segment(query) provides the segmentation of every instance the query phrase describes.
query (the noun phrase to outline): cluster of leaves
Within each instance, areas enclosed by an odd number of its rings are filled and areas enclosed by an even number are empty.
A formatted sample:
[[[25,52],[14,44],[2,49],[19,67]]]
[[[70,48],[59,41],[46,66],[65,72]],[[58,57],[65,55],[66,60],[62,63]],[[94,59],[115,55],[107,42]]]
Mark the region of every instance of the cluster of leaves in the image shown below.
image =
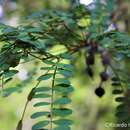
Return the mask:
[[[16,130],[22,130],[24,115],[29,102],[33,99],[41,99],[45,100],[34,104],[34,107],[46,107],[47,111],[37,112],[32,114],[31,118],[33,119],[43,117],[42,120],[33,125],[32,130],[44,129],[65,130],[71,130],[70,125],[72,125],[72,121],[68,117],[72,114],[72,110],[66,106],[72,101],[69,97],[70,93],[74,90],[68,78],[72,75],[73,68],[66,59],[70,60],[70,57],[67,50],[71,51],[69,53],[73,53],[75,50],[76,43],[79,47],[78,43],[82,41],[82,36],[80,32],[80,26],[75,22],[80,22],[80,15],[78,14],[67,13],[63,13],[56,11],[42,11],[42,17],[37,16],[41,20],[37,21],[37,17],[31,16],[33,23],[25,26],[20,26],[16,28],[1,24],[1,32],[0,39],[3,44],[1,48],[0,60],[1,62],[0,67],[2,86],[6,84],[4,83],[12,80],[14,75],[18,73],[18,70],[12,68],[16,67],[24,61],[26,63],[30,57],[40,60],[42,63],[46,64],[46,67],[42,67],[40,71],[47,71],[47,73],[41,76],[37,79],[38,83],[36,85],[31,91],[28,96],[22,116],[17,126]],[[58,55],[54,55],[48,51],[55,46],[60,44],[65,46],[67,53],[60,52]],[[9,88],[3,90],[6,96],[10,95],[13,92],[21,91],[23,87],[19,87]],[[50,86],[45,86],[39,87],[39,85],[42,81],[46,82],[44,81],[48,80],[52,82]],[[75,32],[72,31],[75,30]],[[29,78],[27,81],[28,82]]]
[[[108,32],[104,32],[107,24],[106,20],[109,18],[108,14],[111,13],[112,7],[111,1],[106,5],[102,5],[98,0],[96,9],[92,12],[87,11],[85,6],[81,5],[76,6],[69,10],[65,12],[57,10],[51,11],[45,10],[35,14],[31,15],[28,19],[29,20],[27,24],[20,26],[16,28],[1,24],[0,40],[3,45],[2,45],[0,53],[0,75],[2,83],[2,87],[6,82],[11,81],[13,77],[18,71],[14,68],[20,64],[23,59],[26,63],[30,57],[40,60],[40,62],[46,65],[41,68],[41,71],[46,71],[46,73],[40,76],[37,80],[37,84],[31,91],[28,96],[22,116],[17,126],[17,130],[22,130],[23,120],[27,106],[29,102],[35,99],[43,99],[43,100],[34,104],[34,107],[46,107],[45,111],[39,111],[32,114],[31,118],[36,119],[42,117],[42,121],[40,121],[33,125],[32,130],[71,130],[70,126],[72,125],[72,121],[67,118],[72,114],[72,110],[68,108],[68,104],[72,101],[69,96],[73,89],[69,79],[72,75],[73,67],[70,65],[71,57],[70,55],[81,50],[81,48],[87,48],[87,53],[85,57],[87,67],[86,72],[93,78],[93,72],[92,67],[95,62],[95,55],[100,53],[101,57],[102,64],[104,68],[100,75],[101,81],[98,87],[95,92],[100,98],[105,92],[102,87],[103,83],[108,80],[109,75],[107,73],[107,69],[110,67],[116,77],[118,77],[118,73],[116,69],[112,66],[113,61],[119,60],[123,60],[129,57],[130,51],[130,39],[128,35],[120,32],[116,30]],[[64,54],[61,50],[58,54],[51,53],[51,49],[58,45],[64,46]],[[43,85],[42,87],[39,87],[39,84],[44,81],[49,81],[52,83],[47,86]],[[118,89],[113,91],[113,94],[117,94],[123,91]],[[117,101],[121,101],[125,102],[124,98],[120,97],[115,100]],[[123,86],[128,84],[128,80],[126,78],[125,83],[123,81]],[[114,86],[118,84],[114,77]],[[13,92],[19,90],[14,87]]]
[[[26,101],[25,109],[23,113],[22,117],[18,124],[17,129],[17,130],[21,130],[22,128],[22,123],[27,105],[32,99],[43,99],[39,102],[34,103],[34,107],[42,107],[47,111],[40,111],[36,112],[31,115],[31,118],[34,119],[38,118],[43,117],[42,121],[40,121],[33,125],[32,130],[37,130],[41,129],[48,130],[46,129],[54,130],[58,130],[62,129],[67,130],[71,130],[70,125],[72,125],[72,122],[69,118],[68,120],[68,116],[72,114],[72,110],[66,106],[70,103],[71,103],[71,99],[69,97],[70,93],[73,92],[73,88],[68,78],[73,75],[72,74],[73,67],[69,64],[63,62],[62,63],[60,59],[55,59],[54,61],[48,60],[44,61],[47,65],[47,67],[41,67],[41,71],[42,70],[46,71],[46,73],[40,76],[37,80],[38,82],[34,88],[32,89],[27,98],[27,103]],[[45,86],[39,87],[39,84],[44,81],[48,80],[52,83],[51,84],[50,86]],[[63,54],[62,57],[64,59],[69,58],[69,56],[65,54]]]
[[[33,105],[36,107],[50,106],[50,110],[48,111],[37,112],[32,115],[31,118],[35,119],[41,116],[46,116],[47,118],[48,119],[40,122],[39,122],[32,127],[32,130],[35,130],[40,129],[50,124],[50,129],[59,130],[61,129],[66,130],[70,130],[70,127],[68,126],[72,125],[72,121],[67,117],[71,114],[72,114],[72,110],[65,106],[71,102],[71,98],[70,100],[69,95],[73,90],[73,88],[68,79],[67,78],[71,76],[72,70],[72,66],[68,64],[62,63],[59,61],[55,63],[53,62],[45,62],[50,65],[47,67],[43,67],[40,69],[45,70],[49,70],[54,71],[53,73],[49,72],[47,74],[41,75],[38,79],[39,83],[40,82],[44,80],[52,79],[52,82],[51,87],[40,87],[35,89],[35,93],[33,97],[34,98],[49,98],[51,99],[47,102],[45,101],[43,102],[39,102]],[[55,129],[53,126],[54,123]]]

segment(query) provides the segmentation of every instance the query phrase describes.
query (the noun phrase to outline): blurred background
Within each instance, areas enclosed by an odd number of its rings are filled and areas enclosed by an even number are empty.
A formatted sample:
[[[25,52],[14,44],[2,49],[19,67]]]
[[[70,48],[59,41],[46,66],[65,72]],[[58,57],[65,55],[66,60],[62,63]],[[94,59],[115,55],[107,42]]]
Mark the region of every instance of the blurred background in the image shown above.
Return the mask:
[[[104,85],[106,93],[101,99],[97,97],[94,92],[100,80],[99,74],[103,69],[100,60],[99,55],[96,55],[96,66],[94,67],[95,73],[94,79],[90,78],[85,72],[85,64],[84,57],[77,54],[75,61],[75,70],[74,75],[71,80],[72,84],[75,88],[75,90],[71,96],[73,101],[72,103],[72,107],[74,111],[72,117],[75,123],[72,127],[72,130],[114,130],[114,128],[106,126],[106,123],[115,123],[116,119],[114,114],[117,103],[115,103],[114,98],[112,94],[112,88],[109,82]],[[17,123],[21,116],[24,106],[27,95],[32,87],[33,83],[34,85],[36,77],[32,75],[38,75],[37,65],[41,64],[37,61],[31,61],[31,63],[21,64],[17,67],[20,71],[14,78],[13,82],[7,84],[7,88],[9,87],[9,93],[5,93],[5,97],[0,97],[0,130],[15,130]],[[50,9],[57,8],[61,9],[66,10],[71,7],[74,1],[66,0],[0,0],[0,22],[8,25],[15,26],[15,27],[21,24],[28,16],[34,12],[40,11],[45,8]],[[118,23],[118,27],[121,31],[125,31],[129,32],[130,20],[130,10],[129,8],[130,4],[130,0],[118,0],[117,4],[113,5],[116,7],[115,11]],[[33,122],[30,118],[31,111],[35,111],[32,106],[33,102],[31,102],[27,110],[25,119],[24,120],[24,126],[23,130],[31,130],[31,125],[32,127]],[[23,89],[18,90],[18,93],[13,93],[13,88],[17,88],[19,86]],[[22,81],[22,86],[21,84]]]

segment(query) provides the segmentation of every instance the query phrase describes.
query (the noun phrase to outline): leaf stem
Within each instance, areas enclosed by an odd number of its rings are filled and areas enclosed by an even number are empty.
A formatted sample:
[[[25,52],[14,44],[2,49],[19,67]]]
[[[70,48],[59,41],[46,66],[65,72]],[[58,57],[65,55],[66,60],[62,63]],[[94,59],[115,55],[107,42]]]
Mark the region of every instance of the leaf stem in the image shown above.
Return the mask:
[[[54,129],[53,128],[53,122],[52,124],[53,120],[53,108],[54,94],[54,90],[53,89],[55,84],[55,80],[57,69],[58,68],[57,65],[59,61],[58,59],[58,62],[56,64],[53,76],[52,83],[51,96],[51,107],[50,111],[51,109],[50,118],[50,130]]]
[[[20,120],[22,122],[25,115],[26,111],[28,105],[31,100],[28,100],[28,98],[25,104],[24,110],[23,111],[22,116]],[[29,96],[32,91],[33,90],[38,87],[38,86],[40,83],[40,81],[39,81],[34,88],[33,87],[27,97]]]

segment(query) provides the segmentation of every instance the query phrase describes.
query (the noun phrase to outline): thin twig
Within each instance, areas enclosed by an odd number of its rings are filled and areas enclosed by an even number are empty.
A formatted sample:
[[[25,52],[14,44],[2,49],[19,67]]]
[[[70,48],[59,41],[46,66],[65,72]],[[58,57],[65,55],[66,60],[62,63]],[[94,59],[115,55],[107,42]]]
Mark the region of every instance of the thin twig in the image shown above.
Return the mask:
[[[52,93],[51,98],[51,111],[50,116],[51,114],[50,119],[50,130],[54,129],[53,128],[53,122],[52,124],[53,118],[53,104],[54,96],[54,92],[53,88],[54,90],[55,80],[57,70],[58,68],[56,63],[56,65],[53,76],[52,83],[52,88],[51,95]],[[58,59],[58,61],[57,64],[59,61]]]
[[[23,121],[24,116],[28,105],[30,101],[27,99],[27,101],[26,101],[24,109],[22,114],[21,121]],[[40,81],[39,81],[34,88],[32,88],[30,92],[33,90],[33,89],[37,88],[40,83]],[[30,93],[27,95],[29,96]]]

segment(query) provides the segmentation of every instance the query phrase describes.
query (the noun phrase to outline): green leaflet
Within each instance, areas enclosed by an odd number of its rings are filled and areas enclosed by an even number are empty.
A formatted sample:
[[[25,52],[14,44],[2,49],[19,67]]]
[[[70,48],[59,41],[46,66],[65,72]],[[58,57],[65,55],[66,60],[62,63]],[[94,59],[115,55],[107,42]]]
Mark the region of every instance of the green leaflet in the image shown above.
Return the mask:
[[[67,108],[60,108],[60,106],[69,104],[70,102],[71,104],[71,99],[69,99],[68,94],[71,94],[69,93],[73,92],[73,87],[69,84],[71,84],[69,80],[66,78],[71,76],[72,76],[72,74],[70,70],[71,69],[71,65],[61,63],[55,63],[51,61],[45,61],[45,63],[49,65],[54,65],[52,66],[46,67],[42,67],[41,69],[49,71],[50,69],[51,71],[52,72],[44,75],[41,75],[38,79],[38,81],[42,81],[51,79],[50,81],[52,86],[48,87],[37,87],[35,90],[35,95],[33,95],[33,98],[42,98],[40,99],[48,98],[49,101],[41,101],[37,103],[34,104],[34,107],[42,107],[49,108],[49,112],[44,111],[44,108],[42,112],[36,112],[30,116],[32,117],[30,118],[34,119],[42,117],[48,118],[49,120],[49,122],[43,121],[39,122],[32,127],[32,130],[39,129],[45,129],[46,125],[51,125],[51,123],[54,124],[59,126],[53,129],[62,130],[70,130],[70,127],[68,126],[72,125],[72,121],[68,119],[64,119],[63,117],[66,117],[72,114],[72,110]],[[57,96],[59,94],[60,97],[54,97],[54,92]],[[56,119],[57,115],[58,117],[62,117],[62,119]],[[65,77],[65,78],[59,78],[61,75]],[[50,119],[51,115],[53,117],[51,118]],[[56,107],[56,108],[53,107],[57,106]],[[53,99],[52,97],[53,95]],[[50,108],[51,106],[51,110]],[[51,120],[52,119],[52,123]]]
[[[50,67],[42,67],[39,69],[44,70],[54,70],[56,68]]]
[[[124,92],[121,90],[115,89],[115,91],[114,89],[112,93],[115,94],[122,94]]]
[[[34,125],[33,124],[32,130],[37,130],[41,129],[49,124],[49,121],[41,121],[39,122]]]
[[[47,74],[40,76],[37,80],[39,81],[46,80],[50,79],[53,75],[54,74]]]
[[[12,80],[14,78],[9,78],[5,80],[4,83],[5,84]]]
[[[68,94],[73,92],[74,90],[72,86],[66,87],[65,87],[61,85],[62,86],[56,86],[54,87],[54,91],[62,94],[63,93],[67,93]]]
[[[127,111],[121,111],[123,112],[118,112],[114,115],[117,117],[123,119],[127,119],[129,116]]]
[[[36,107],[40,107],[50,105],[50,103],[48,102],[40,102],[36,103],[32,106]]]
[[[47,94],[41,93],[43,94],[39,93],[41,94],[36,94],[32,97],[35,98],[48,98],[52,95],[49,94]]]
[[[28,28],[28,29],[24,31],[28,32],[37,33],[44,31],[40,28],[36,27],[31,27],[33,28]]]
[[[54,101],[54,105],[62,105],[69,104],[71,101],[72,100],[66,97],[64,97],[62,98],[57,99]]]
[[[13,76],[18,73],[18,70],[9,70],[9,71],[2,73],[4,74],[4,78],[9,78]]]
[[[58,70],[58,74],[64,75],[66,77],[71,77],[72,75],[73,74],[68,71],[64,70]]]
[[[126,109],[126,108],[125,104],[122,104],[118,105],[116,109],[118,110],[116,111],[121,111],[125,109]]]
[[[15,92],[20,93],[23,91],[21,90],[27,86],[27,84],[31,83],[32,79],[33,81],[32,76],[30,76],[28,79],[24,80],[20,83],[18,84],[14,87],[12,87],[4,88],[2,95],[4,97],[6,97],[10,95]],[[33,75],[34,71],[35,71],[37,70],[31,70],[33,71],[29,73],[31,74],[29,75]],[[5,85],[7,80],[8,83],[8,81],[10,78],[4,81]]]
[[[123,97],[118,97],[114,100],[118,102],[122,102],[126,99]]]
[[[33,113],[31,116],[32,120],[33,119],[43,116],[47,116],[51,113],[49,112],[35,112],[37,113]]]
[[[47,92],[51,90],[51,88],[49,87],[39,87],[35,89],[35,92],[39,93],[42,92]]]
[[[66,53],[62,53],[61,55],[60,53],[60,57],[64,59],[70,59],[68,60],[72,59],[72,56],[71,55]]]
[[[55,62],[53,62],[50,60],[44,60],[46,61],[42,61],[46,64],[51,65],[55,65]]]
[[[69,64],[60,63],[56,66],[58,66],[58,68],[63,68],[61,69],[67,70],[72,72],[73,70],[73,66]]]
[[[3,31],[4,34],[14,35],[18,34],[18,30],[15,28],[10,26],[6,26],[6,27]]]
[[[2,96],[5,97],[7,97],[12,94],[12,93],[21,91],[21,88],[19,87],[12,87],[4,89],[3,94]]]
[[[61,127],[57,127],[52,130],[71,130],[71,128],[66,126],[59,126]]]
[[[70,81],[68,79],[62,78],[56,78],[55,80],[57,83],[70,85]]]
[[[68,126],[73,124],[73,121],[68,119],[60,119],[58,120],[54,120],[53,123],[57,125],[64,126]]]
[[[72,110],[67,108],[65,108],[59,109],[55,108],[53,109],[53,113],[55,116],[59,116],[64,117],[72,114]]]

